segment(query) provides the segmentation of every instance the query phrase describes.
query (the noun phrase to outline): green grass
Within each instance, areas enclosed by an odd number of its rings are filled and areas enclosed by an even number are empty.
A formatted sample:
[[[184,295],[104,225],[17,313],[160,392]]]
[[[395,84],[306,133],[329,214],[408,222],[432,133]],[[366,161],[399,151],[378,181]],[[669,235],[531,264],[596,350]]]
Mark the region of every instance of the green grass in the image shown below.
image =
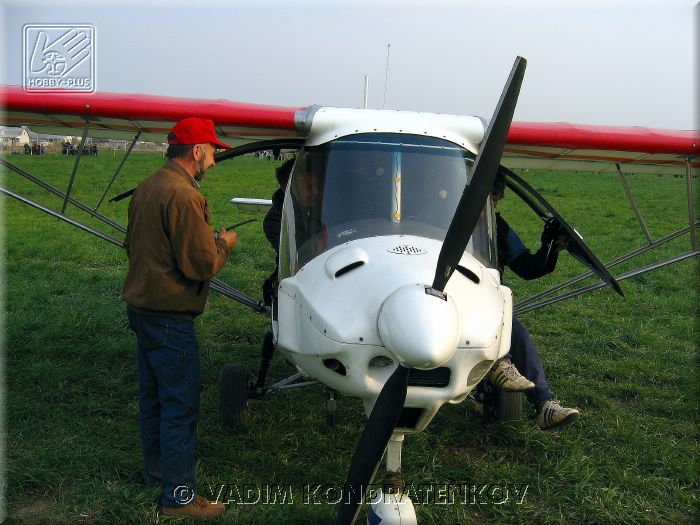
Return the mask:
[[[514,502],[416,506],[420,524],[522,523],[692,523],[698,516],[697,264],[693,259],[623,283],[624,300],[602,290],[522,316],[543,358],[552,388],[563,403],[581,408],[582,418],[570,428],[542,433],[531,419],[505,425],[465,416],[465,405],[446,406],[424,433],[406,438],[402,474],[412,484],[457,482],[530,486],[521,505]],[[126,325],[125,306],[119,299],[127,261],[121,250],[3,196],[5,216],[6,439],[9,523],[155,523],[157,490],[139,486],[141,457],[138,433],[135,340]],[[243,362],[257,368],[260,341],[268,325],[266,318],[213,293],[206,312],[197,320],[204,386],[199,432],[197,473],[202,493],[210,486],[294,485],[294,505],[231,504],[221,524],[333,523],[335,506],[304,504],[303,485],[341,484],[365,418],[358,400],[343,398],[339,402],[339,424],[331,430],[325,422],[322,386],[277,394],[257,404],[248,429],[228,434],[217,422],[218,372],[226,362]],[[615,175],[524,173],[525,179],[545,194],[605,261],[645,243]],[[209,174],[203,186],[218,227],[250,217],[227,203],[231,196],[269,197],[275,187],[272,162],[245,158],[223,163]],[[684,179],[638,176],[629,179],[653,236],[660,236],[687,223]],[[261,297],[260,284],[273,268],[273,252],[264,238],[260,221],[240,228],[240,242],[220,278],[254,297]],[[105,155],[82,160],[73,193],[93,206],[120,159]],[[62,189],[66,187],[73,160],[48,155],[44,157],[11,156],[11,160]],[[529,245],[537,244],[541,225],[511,193],[499,209]],[[159,154],[134,153],[110,194],[128,190],[162,163]],[[517,299],[582,271],[580,266],[565,253],[554,276],[529,284],[507,275]],[[58,209],[62,202],[11,173],[5,173],[3,184]],[[641,265],[688,248],[685,237],[637,261]],[[106,214],[125,224],[127,201],[101,206]],[[287,376],[291,369],[277,356],[270,371],[272,381]],[[69,207],[71,215],[97,227],[98,222]],[[629,264],[614,269],[616,274],[633,267]],[[160,517],[161,523],[185,523]]]

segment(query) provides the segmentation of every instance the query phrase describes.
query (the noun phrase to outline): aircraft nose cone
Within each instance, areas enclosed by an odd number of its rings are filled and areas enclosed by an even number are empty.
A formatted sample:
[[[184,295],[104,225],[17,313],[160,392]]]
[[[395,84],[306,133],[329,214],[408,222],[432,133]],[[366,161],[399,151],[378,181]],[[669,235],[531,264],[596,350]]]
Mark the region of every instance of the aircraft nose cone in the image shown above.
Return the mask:
[[[410,368],[431,369],[442,365],[453,356],[457,348],[460,332],[459,312],[454,302],[449,296],[445,299],[426,293],[426,285],[417,284],[402,287],[391,294],[381,307],[378,318],[378,332],[383,343],[403,365]]]

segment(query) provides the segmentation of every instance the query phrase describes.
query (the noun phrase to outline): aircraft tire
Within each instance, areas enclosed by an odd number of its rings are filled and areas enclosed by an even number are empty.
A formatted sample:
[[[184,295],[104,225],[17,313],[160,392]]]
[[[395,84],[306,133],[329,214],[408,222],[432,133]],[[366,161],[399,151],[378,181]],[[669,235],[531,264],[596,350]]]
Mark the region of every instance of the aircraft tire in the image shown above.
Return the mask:
[[[496,392],[495,415],[497,420],[502,421],[517,421],[522,419],[522,392],[518,392],[504,389],[496,388]]]
[[[245,365],[239,364],[227,364],[222,368],[220,380],[220,410],[219,414],[222,425],[227,428],[233,429],[245,426],[250,416],[250,406],[247,397],[247,393],[250,376],[249,368]]]

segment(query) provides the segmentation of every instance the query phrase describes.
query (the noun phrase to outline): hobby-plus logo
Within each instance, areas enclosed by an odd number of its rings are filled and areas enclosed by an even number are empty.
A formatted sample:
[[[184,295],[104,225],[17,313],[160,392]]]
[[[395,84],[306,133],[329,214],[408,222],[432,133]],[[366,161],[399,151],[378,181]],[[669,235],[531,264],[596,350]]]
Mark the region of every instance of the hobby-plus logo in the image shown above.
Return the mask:
[[[24,26],[23,54],[24,86],[27,91],[71,90],[83,92],[91,92],[95,90],[95,28],[90,25],[29,24]]]

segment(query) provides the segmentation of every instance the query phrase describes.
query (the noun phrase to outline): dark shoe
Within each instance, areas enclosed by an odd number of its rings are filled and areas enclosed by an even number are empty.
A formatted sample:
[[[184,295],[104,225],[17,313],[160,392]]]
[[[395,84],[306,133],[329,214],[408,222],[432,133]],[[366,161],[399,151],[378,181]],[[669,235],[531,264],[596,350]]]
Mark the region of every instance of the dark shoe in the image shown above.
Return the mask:
[[[178,507],[165,507],[161,508],[161,512],[166,515],[175,516],[182,516],[200,519],[209,519],[219,517],[225,510],[225,504],[220,502],[211,502],[205,498],[200,496],[196,496],[193,502],[187,505]]]

